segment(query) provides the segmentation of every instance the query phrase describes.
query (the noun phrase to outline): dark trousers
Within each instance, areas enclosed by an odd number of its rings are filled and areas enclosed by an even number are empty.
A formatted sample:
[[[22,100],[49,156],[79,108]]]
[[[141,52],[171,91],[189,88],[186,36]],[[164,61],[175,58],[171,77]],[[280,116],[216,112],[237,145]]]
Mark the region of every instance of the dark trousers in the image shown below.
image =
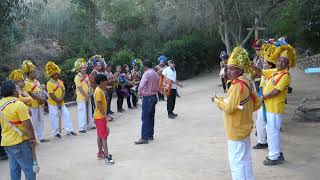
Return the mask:
[[[158,95],[159,101],[164,101],[165,99],[163,94],[159,92]]]
[[[4,147],[0,146],[0,156],[5,156],[6,154]],[[2,140],[1,131],[2,131],[0,126],[0,145],[1,143],[1,138]]]
[[[92,115],[94,112],[95,108],[94,95],[90,95],[91,104],[92,108]]]
[[[124,96],[123,92],[121,92],[122,87],[120,86],[118,86],[116,90],[117,98],[118,96],[117,101],[117,109],[118,111],[123,109],[122,106],[123,106]]]
[[[113,94],[113,90],[107,90],[107,114],[110,114],[111,110],[111,103]]]
[[[132,94],[133,95],[130,90],[130,87],[127,87],[128,93],[129,91],[129,96],[126,97],[127,103],[128,108],[132,108],[131,99]]]
[[[154,96],[144,96],[142,99],[142,125],[141,138],[145,140],[147,140],[152,137],[153,137],[154,133],[154,126],[155,118],[154,120],[155,114],[155,109],[158,99],[156,95],[152,95]]]
[[[176,98],[177,93],[176,89],[171,89],[170,95],[167,99],[167,107],[168,115],[173,114],[174,108],[175,108]]]
[[[136,94],[132,92],[130,92],[130,96],[127,97],[127,101],[128,107],[132,107],[133,104],[134,107],[137,107],[138,98]],[[131,103],[131,101],[132,102],[132,106]]]
[[[226,83],[225,78],[221,78],[222,86],[223,86],[223,90],[226,91]]]

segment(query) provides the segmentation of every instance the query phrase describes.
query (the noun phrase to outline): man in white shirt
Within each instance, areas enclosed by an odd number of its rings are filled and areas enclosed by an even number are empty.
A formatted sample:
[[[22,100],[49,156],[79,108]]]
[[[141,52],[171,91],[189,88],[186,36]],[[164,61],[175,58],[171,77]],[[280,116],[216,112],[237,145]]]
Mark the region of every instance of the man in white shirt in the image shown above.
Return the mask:
[[[177,82],[177,77],[175,67],[175,62],[171,60],[169,60],[168,63],[169,66],[163,70],[162,74],[166,77],[165,78],[170,80],[171,82],[171,89],[168,97],[167,98],[167,104],[168,118],[173,119],[175,119],[178,115],[173,112],[174,111],[177,94],[177,85],[180,86],[181,86],[179,82]]]

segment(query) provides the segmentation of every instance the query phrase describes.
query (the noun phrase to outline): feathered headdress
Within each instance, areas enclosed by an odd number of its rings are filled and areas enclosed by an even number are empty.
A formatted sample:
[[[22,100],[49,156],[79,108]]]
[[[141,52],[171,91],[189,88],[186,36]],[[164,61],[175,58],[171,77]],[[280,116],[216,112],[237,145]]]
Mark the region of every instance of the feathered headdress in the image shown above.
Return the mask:
[[[245,70],[243,71],[247,73],[251,71],[250,64],[250,59],[248,53],[245,49],[238,46],[234,48],[228,60],[228,65],[236,67]]]
[[[81,67],[83,66],[87,66],[86,61],[84,58],[78,58],[74,63],[74,68],[72,70],[73,72],[77,72],[77,73],[81,71]]]
[[[46,76],[49,77],[53,76],[51,75],[58,73],[56,74],[60,74],[61,72],[60,68],[54,63],[54,62],[50,61],[46,64],[45,68],[46,72]]]
[[[23,81],[24,79],[24,74],[22,70],[20,69],[15,69],[17,70],[13,70],[10,74],[8,78],[9,79],[15,81]]]
[[[279,57],[287,58],[289,62],[290,67],[292,67],[292,68],[296,66],[296,53],[295,49],[290,45],[288,44],[286,45],[282,45],[279,47],[277,47],[274,53],[271,58],[277,61]]]
[[[36,68],[36,67],[32,62],[31,60],[24,60],[22,64],[21,71],[22,69],[22,72],[26,74],[27,73],[29,73],[35,70]]]
[[[263,44],[260,52],[261,53],[261,57],[262,57],[269,62],[273,63],[274,64],[276,63],[277,59],[273,59],[272,56],[275,52],[276,48],[276,46],[271,44]]]
[[[91,68],[96,66],[98,63],[102,63],[103,58],[102,57],[101,55],[95,55],[91,57],[90,57],[88,62],[87,65],[88,66]]]

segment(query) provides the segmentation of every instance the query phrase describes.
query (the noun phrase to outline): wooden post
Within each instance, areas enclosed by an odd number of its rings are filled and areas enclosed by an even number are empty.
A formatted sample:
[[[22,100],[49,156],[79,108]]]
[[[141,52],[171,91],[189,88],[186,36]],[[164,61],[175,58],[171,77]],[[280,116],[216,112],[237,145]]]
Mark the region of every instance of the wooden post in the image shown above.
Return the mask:
[[[267,29],[264,27],[259,27],[258,24],[258,19],[256,16],[255,21],[255,25],[254,29],[255,33],[255,40],[258,40],[259,38],[259,33],[258,35],[259,31],[263,31]],[[254,28],[247,28],[248,31],[250,31]]]

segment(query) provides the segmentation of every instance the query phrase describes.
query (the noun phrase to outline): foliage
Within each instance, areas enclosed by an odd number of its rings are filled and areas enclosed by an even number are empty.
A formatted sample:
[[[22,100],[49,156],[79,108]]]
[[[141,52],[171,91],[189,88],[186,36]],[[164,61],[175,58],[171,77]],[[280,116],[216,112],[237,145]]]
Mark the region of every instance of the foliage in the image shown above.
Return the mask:
[[[111,58],[111,61],[114,66],[119,65],[123,66],[125,64],[130,64],[132,59],[134,59],[135,55],[132,51],[125,47],[125,48],[119,51],[114,53]]]
[[[66,90],[65,100],[68,101],[75,100],[75,90],[76,88],[74,82],[75,72],[70,71],[73,69],[74,65],[74,63],[76,59],[66,59],[63,64],[59,65],[59,66],[61,70],[61,77],[60,77],[64,82],[64,83]]]

